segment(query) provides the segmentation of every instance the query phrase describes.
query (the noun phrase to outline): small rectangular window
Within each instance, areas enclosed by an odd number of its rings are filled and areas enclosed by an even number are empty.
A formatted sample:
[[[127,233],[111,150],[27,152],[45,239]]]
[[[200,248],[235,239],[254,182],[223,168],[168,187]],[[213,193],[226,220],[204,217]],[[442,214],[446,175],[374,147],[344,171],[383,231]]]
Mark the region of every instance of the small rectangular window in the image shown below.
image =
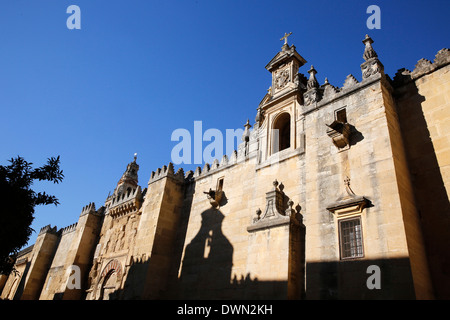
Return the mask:
[[[335,117],[336,121],[343,123],[347,123],[346,109],[344,108],[341,109],[336,111],[335,112]]]
[[[216,191],[222,191],[223,187],[224,179],[224,177],[222,177],[218,179],[217,184]]]
[[[348,219],[339,221],[340,248],[341,252],[341,259],[355,258],[363,257],[363,245],[362,232],[361,221],[359,217],[358,218]]]

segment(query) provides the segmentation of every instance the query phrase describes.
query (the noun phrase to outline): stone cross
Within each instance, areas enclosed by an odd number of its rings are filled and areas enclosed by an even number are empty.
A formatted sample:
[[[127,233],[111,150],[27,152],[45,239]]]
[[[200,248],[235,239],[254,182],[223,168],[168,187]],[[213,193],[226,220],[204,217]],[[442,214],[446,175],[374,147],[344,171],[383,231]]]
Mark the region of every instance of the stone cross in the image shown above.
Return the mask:
[[[291,31],[289,34],[285,33],[285,34],[280,40],[280,41],[284,40],[285,41],[284,44],[287,44],[287,39],[292,33]]]

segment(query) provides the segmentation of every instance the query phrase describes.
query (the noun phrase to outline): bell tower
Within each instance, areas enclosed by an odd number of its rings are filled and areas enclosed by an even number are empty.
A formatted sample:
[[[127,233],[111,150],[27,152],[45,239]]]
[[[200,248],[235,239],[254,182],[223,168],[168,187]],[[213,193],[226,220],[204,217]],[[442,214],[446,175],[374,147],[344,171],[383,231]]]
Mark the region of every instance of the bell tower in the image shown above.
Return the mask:
[[[129,187],[136,188],[138,184],[138,174],[139,166],[136,162],[137,158],[137,154],[135,152],[134,156],[134,160],[130,163],[127,165],[127,169],[126,170],[119,181],[116,188],[116,192],[120,188],[125,190]]]
[[[137,154],[134,154],[134,160],[128,164],[126,169],[119,181],[112,195],[110,194],[105,202],[105,206],[109,215],[115,216],[129,213],[140,209],[143,200],[141,187],[138,184],[138,174],[139,166],[136,162],[137,158]],[[127,206],[123,206],[126,202]]]
[[[305,64],[306,60],[296,51],[296,47],[293,45],[290,46],[287,41],[289,36],[293,33],[283,35],[285,36],[280,39],[285,41],[281,49],[269,63],[265,67],[272,75],[272,80],[271,93],[274,98],[296,89],[299,83],[298,74],[299,68]]]
[[[307,80],[305,76],[299,72],[299,68],[303,66],[307,61],[296,51],[296,46],[288,44],[288,37],[293,33],[286,33],[279,41],[284,41],[280,51],[275,55],[265,67],[272,75],[272,84],[267,93],[259,105],[256,118],[255,129],[259,127],[260,151],[261,149],[260,160],[261,164],[272,157],[283,158],[290,157],[294,151],[297,153],[298,149],[303,147],[302,138],[300,131],[302,131],[302,121],[299,121],[300,107],[303,103],[303,93],[306,92]]]

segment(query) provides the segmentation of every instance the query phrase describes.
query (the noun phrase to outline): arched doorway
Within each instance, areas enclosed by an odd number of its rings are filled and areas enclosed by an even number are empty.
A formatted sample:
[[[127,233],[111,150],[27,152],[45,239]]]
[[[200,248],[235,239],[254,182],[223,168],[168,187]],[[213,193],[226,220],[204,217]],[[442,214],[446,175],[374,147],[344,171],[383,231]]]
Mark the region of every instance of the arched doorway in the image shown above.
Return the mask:
[[[116,291],[117,279],[117,272],[114,271],[116,270],[111,270],[106,276],[103,281],[101,288],[99,300],[109,300],[111,295]]]
[[[277,117],[274,122],[273,127],[273,133],[272,137],[273,143],[272,154],[289,148],[291,144],[291,118],[289,113],[285,112]]]
[[[109,262],[105,267],[102,272],[100,279],[98,288],[100,289],[98,300],[108,300],[116,298],[114,294],[120,287],[121,282],[122,278],[122,268],[120,262],[115,259]]]

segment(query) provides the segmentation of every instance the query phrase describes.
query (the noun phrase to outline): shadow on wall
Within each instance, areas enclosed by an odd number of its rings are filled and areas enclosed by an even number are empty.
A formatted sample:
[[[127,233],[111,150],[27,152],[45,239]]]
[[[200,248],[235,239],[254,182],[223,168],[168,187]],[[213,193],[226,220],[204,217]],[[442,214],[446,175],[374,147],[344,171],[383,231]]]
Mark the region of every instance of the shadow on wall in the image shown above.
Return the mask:
[[[202,224],[197,234],[186,247],[180,277],[172,274],[167,290],[162,291],[155,295],[156,299],[210,300],[241,299],[253,300],[266,299],[274,299],[286,300],[288,291],[288,281],[260,281],[249,276],[233,277],[231,272],[233,264],[233,247],[222,231],[222,223],[225,217],[219,210],[211,208],[202,213]],[[349,299],[414,299],[415,296],[409,259],[356,260],[310,263],[306,263],[306,298],[302,293],[301,297],[312,300]],[[126,281],[123,289],[110,293],[106,299],[142,299],[145,284],[143,280],[149,267],[149,261],[135,261],[130,267]],[[374,288],[370,289],[367,285],[368,281],[373,275],[368,268],[373,265],[379,267],[379,280],[380,289]]]
[[[197,300],[204,299],[208,300],[219,299],[286,299],[287,295],[287,281],[258,281],[258,278],[253,279],[248,275],[237,278],[235,275],[232,279],[233,253],[233,247],[222,231],[222,223],[225,217],[221,211],[217,209],[211,208],[201,213],[202,221],[200,229],[197,234],[186,247],[181,270],[180,277],[177,279],[169,298],[180,299],[193,299]]]
[[[201,227],[197,234],[186,247],[180,277],[178,281],[178,292],[181,298],[203,299],[218,298],[224,298],[227,294],[230,288],[231,271],[233,264],[233,247],[222,231],[222,223],[225,217],[220,210],[212,208],[201,213],[202,220]]]
[[[201,213],[202,221],[201,226],[197,234],[186,247],[179,279],[177,273],[170,273],[167,290],[162,291],[154,295],[158,299],[208,300],[229,299],[287,299],[287,281],[258,281],[258,279],[251,279],[249,275],[232,278],[233,254],[233,247],[222,231],[222,223],[225,217],[220,210],[212,208]],[[150,264],[149,260],[134,262],[130,267],[123,290],[115,291],[109,295],[108,299],[142,299],[142,293],[145,289],[144,279]]]
[[[306,298],[312,300],[326,300],[367,299],[374,300],[378,299],[389,300],[393,299],[398,300],[411,299],[415,299],[415,294],[410,266],[410,262],[408,258],[392,259],[354,260],[328,262],[306,263],[306,288],[307,286]],[[369,266],[375,266],[379,268],[378,271],[373,271]],[[379,288],[371,286],[378,283]]]
[[[428,123],[422,105],[426,98],[420,94],[416,85],[414,81],[396,89],[396,94],[400,125],[405,146],[406,155],[409,165],[419,216],[421,222],[428,259],[429,267],[436,299],[450,299],[450,251],[448,247],[450,243],[450,203],[444,181],[436,154],[436,150],[432,140],[429,128],[433,127],[436,123]],[[428,120],[432,119],[428,114]]]
[[[20,300],[22,296],[23,292],[25,288],[25,283],[28,273],[31,263],[29,260],[26,264],[26,266],[22,276],[21,276],[19,284],[14,296],[13,300]]]

